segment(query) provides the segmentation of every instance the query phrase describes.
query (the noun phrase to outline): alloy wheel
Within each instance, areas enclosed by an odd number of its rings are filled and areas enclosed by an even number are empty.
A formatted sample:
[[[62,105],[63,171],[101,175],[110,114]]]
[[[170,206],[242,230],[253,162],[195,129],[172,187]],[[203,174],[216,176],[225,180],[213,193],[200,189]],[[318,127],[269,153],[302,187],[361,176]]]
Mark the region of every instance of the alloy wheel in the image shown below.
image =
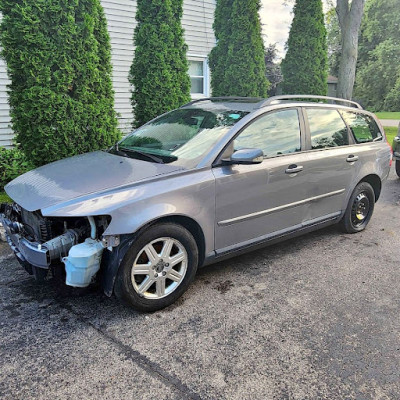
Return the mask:
[[[144,246],[139,252],[135,260],[131,270],[131,279],[134,290],[142,297],[149,299],[159,299],[167,296],[173,292],[180,285],[184,278],[187,270],[188,260],[188,255],[183,245],[176,239],[169,237],[162,237],[151,242]]]

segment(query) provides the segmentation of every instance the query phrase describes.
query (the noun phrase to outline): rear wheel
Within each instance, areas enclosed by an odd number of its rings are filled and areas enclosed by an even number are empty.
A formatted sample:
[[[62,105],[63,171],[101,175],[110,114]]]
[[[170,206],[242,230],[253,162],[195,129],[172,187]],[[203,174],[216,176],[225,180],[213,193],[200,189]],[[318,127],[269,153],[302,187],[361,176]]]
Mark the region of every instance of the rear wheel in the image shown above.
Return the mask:
[[[165,223],[152,226],[140,235],[128,251],[122,262],[118,273],[115,290],[116,295],[129,305],[137,310],[150,312],[164,308],[176,301],[187,289],[196,274],[198,259],[198,249],[194,238],[186,229],[179,225],[171,223]]]
[[[395,165],[396,174],[400,177],[400,160],[396,160]]]
[[[371,185],[366,182],[362,182],[357,185],[351,196],[343,218],[340,223],[342,230],[347,233],[356,233],[365,229],[371,218],[373,213],[375,201],[375,194]]]

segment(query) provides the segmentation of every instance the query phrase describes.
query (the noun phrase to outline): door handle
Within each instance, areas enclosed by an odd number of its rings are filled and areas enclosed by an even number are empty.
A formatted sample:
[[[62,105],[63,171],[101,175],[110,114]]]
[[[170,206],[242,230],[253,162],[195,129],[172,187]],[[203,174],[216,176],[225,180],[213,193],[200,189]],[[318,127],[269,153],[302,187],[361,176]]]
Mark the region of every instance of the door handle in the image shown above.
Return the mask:
[[[285,171],[286,174],[292,174],[297,173],[303,171],[303,166],[298,166],[294,164],[290,165]]]
[[[349,164],[350,163],[358,161],[359,157],[358,156],[350,155],[349,155],[346,160]]]

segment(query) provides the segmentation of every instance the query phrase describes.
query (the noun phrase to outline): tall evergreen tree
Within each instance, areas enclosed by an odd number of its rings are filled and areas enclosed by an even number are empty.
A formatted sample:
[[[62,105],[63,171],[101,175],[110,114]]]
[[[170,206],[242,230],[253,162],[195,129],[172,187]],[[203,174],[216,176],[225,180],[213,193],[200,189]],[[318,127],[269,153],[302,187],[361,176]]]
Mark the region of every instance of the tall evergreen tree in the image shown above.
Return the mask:
[[[259,14],[260,0],[217,0],[215,13],[214,28],[217,43],[210,53],[209,60],[211,72],[211,84],[213,96],[239,96],[266,97],[269,86],[265,73],[266,69],[264,55],[264,47],[261,34],[261,26]]]
[[[188,64],[186,56],[187,47],[184,41],[183,30],[181,25],[182,9],[183,0],[138,0],[136,19],[138,23],[134,32],[135,54],[130,73],[130,81],[133,86],[132,103],[135,118],[134,127],[140,126],[158,115],[182,105],[190,100],[190,78],[188,74]]]
[[[68,156],[106,147],[114,143],[119,137],[115,112],[111,77],[110,44],[104,13],[99,0],[0,0],[0,8],[3,18],[0,28],[0,38],[3,49],[2,55],[6,61],[10,79],[9,94],[12,123],[16,138],[24,152],[36,166]]]
[[[283,82],[282,89],[285,94],[302,94],[327,95],[327,56],[326,29],[324,23],[324,17],[322,4],[322,0],[296,0],[294,7],[294,16],[289,35],[287,46],[287,54],[282,62]]]

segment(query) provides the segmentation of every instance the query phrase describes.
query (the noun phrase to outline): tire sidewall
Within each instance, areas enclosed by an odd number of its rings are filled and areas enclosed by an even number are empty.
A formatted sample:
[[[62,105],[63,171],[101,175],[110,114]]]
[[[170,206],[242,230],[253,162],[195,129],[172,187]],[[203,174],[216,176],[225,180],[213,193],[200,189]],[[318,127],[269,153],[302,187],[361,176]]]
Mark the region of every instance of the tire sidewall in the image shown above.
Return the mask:
[[[395,167],[396,173],[398,176],[399,178],[400,176],[400,160],[396,160],[395,163]]]
[[[375,193],[372,187],[368,182],[362,182],[357,185],[352,194],[349,200],[342,222],[342,226],[344,231],[348,233],[356,233],[361,231],[365,229],[369,222],[373,214],[375,203]],[[362,192],[366,193],[370,203],[369,213],[365,220],[359,226],[355,226],[352,222],[352,210],[354,202],[357,196]]]
[[[187,289],[194,278],[198,267],[198,249],[195,241],[192,235],[185,228],[180,225],[172,223],[155,224],[140,234],[128,250],[120,265],[116,281],[116,287],[115,294],[119,297],[126,303],[137,310],[148,312],[155,311],[166,307],[176,301]],[[135,290],[131,281],[131,270],[138,253],[149,243],[161,237],[170,237],[179,241],[184,247],[187,253],[188,260],[186,273],[183,280],[177,288],[169,295],[160,299],[147,299],[139,295]]]

